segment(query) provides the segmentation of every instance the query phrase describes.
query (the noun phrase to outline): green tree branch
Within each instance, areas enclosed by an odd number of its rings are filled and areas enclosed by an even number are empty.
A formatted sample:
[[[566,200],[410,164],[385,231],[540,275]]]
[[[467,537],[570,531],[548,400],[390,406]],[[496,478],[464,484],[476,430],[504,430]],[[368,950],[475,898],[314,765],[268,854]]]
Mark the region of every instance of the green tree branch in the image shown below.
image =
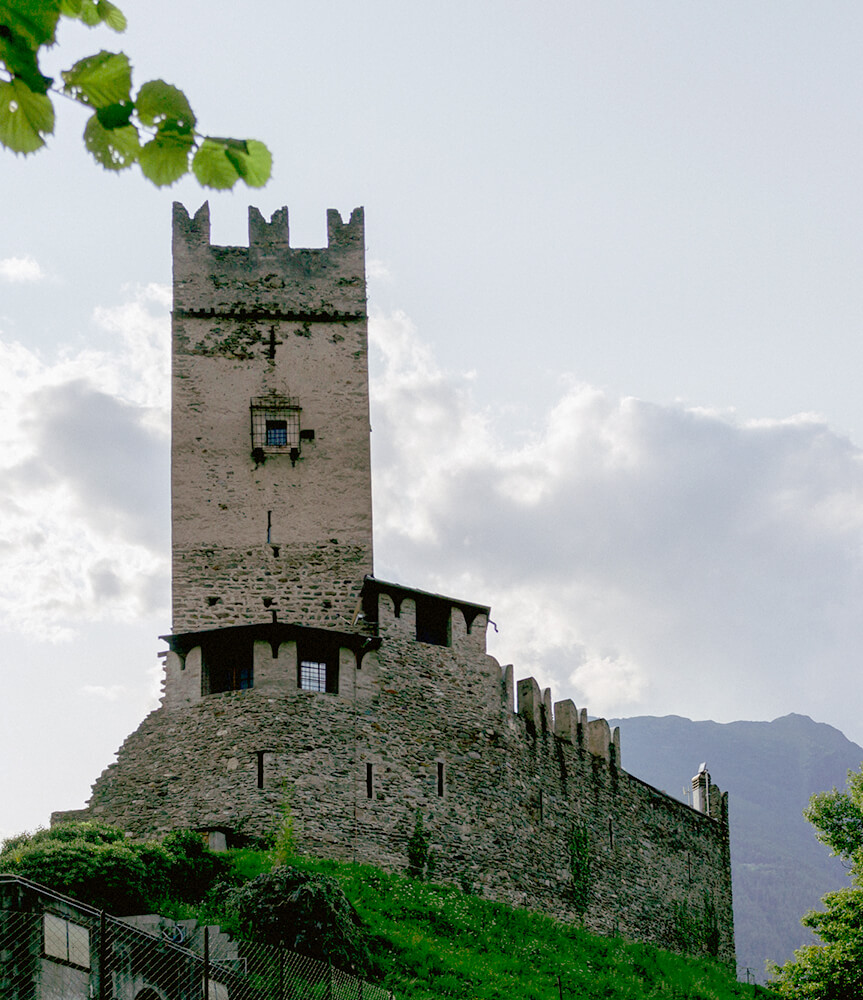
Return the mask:
[[[230,189],[240,180],[252,187],[264,186],[271,174],[272,158],[267,146],[258,141],[209,136],[198,131],[196,117],[183,91],[161,80],[148,81],[133,93],[131,64],[125,53],[104,50],[82,59],[61,73],[62,85],[43,73],[39,64],[41,50],[56,45],[58,28],[63,18],[77,20],[90,27],[105,26],[116,32],[124,31],[128,22],[122,12],[108,0],[0,0],[0,145],[25,156],[44,147],[55,126],[54,96],[66,97],[91,111],[83,132],[84,146],[105,170],[123,171],[137,163],[145,177],[157,186],[170,185],[191,171],[204,188]]]

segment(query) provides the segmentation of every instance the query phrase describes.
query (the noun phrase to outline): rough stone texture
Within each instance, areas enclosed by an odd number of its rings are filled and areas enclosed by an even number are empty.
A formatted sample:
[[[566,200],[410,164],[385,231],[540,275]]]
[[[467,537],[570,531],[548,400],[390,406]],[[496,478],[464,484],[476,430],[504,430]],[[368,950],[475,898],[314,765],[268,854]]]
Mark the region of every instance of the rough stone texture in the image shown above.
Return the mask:
[[[270,835],[289,801],[301,850],[403,871],[418,814],[430,833],[436,879],[453,881],[481,894],[583,922],[594,931],[623,934],[675,948],[697,947],[715,918],[712,948],[724,961],[734,961],[727,798],[710,786],[708,815],[671,798],[622,770],[619,733],[566,700],[554,705],[532,677],[519,680],[485,652],[489,608],[384,583],[372,577],[364,288],[350,279],[362,273],[362,220],[356,212],[346,226],[330,215],[330,245],[327,251],[293,251],[287,245],[287,214],[267,224],[252,210],[249,249],[209,247],[207,217],[200,211],[192,222],[181,207],[175,212],[174,581],[175,634],[167,638],[164,701],[127,740],[95,785],[86,813],[143,836],[189,826],[238,838]],[[249,458],[248,399],[277,383],[314,415],[315,441],[293,467],[282,454],[258,467]],[[311,336],[297,335],[296,320],[278,319],[275,359],[259,352],[270,324],[242,325],[239,312],[253,309],[282,317],[294,309],[309,317]],[[327,662],[328,692],[302,690],[297,660],[309,657]],[[208,694],[216,670],[240,673],[251,687]],[[279,552],[261,536],[269,510]]]

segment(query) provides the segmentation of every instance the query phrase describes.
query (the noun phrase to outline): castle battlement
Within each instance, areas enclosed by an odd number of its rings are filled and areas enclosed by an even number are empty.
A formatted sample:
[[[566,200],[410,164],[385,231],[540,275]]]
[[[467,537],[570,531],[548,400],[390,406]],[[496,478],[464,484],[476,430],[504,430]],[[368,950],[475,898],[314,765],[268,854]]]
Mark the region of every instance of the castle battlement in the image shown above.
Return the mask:
[[[563,740],[602,759],[614,767],[621,767],[620,731],[618,726],[612,732],[607,721],[601,717],[589,721],[586,708],[578,710],[570,698],[552,704],[550,688],[541,689],[533,676],[517,681],[518,708],[517,713],[525,722],[530,733],[535,733],[539,730],[546,731]]]
[[[349,321],[366,315],[364,233],[364,209],[356,207],[346,223],[338,211],[331,209],[327,212],[328,245],[324,248],[291,248],[287,207],[277,210],[268,223],[256,207],[249,207],[249,248],[220,246],[211,244],[209,204],[205,202],[191,218],[183,205],[175,202],[173,216],[174,279],[174,310],[177,315],[206,316],[226,315],[265,320],[276,318],[312,322],[337,318]]]

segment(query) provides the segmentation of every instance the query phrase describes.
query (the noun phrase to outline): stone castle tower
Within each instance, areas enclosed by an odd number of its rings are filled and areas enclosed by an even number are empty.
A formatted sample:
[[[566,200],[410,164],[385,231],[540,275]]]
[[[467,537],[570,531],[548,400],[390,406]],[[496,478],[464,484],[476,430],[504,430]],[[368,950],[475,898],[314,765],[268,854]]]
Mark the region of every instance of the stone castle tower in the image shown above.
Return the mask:
[[[254,208],[250,212],[248,249],[211,246],[207,204],[191,219],[179,203],[174,208],[174,260],[172,450],[173,631],[259,622],[274,612],[280,617],[320,624],[343,624],[354,616],[364,576],[372,573],[372,524],[363,211],[358,208],[345,225],[335,210],[328,214],[328,247],[319,250],[290,248],[287,210],[278,211],[268,224]]]
[[[734,955],[727,799],[705,775],[698,810],[671,798],[623,770],[619,734],[568,699],[554,703],[531,676],[519,680],[485,651],[489,607],[381,581],[373,576],[363,215],[359,208],[345,224],[337,212],[329,212],[327,248],[291,249],[286,209],[267,222],[250,208],[249,248],[212,246],[206,205],[192,219],[179,204],[174,213],[173,415],[173,633],[167,636],[163,703],[131,734],[95,784],[87,808],[52,818],[98,818],[147,837],[190,826],[219,848],[270,836],[289,800],[301,851],[402,870],[418,816],[430,835],[436,876],[486,896],[577,920],[599,933],[618,933],[679,949],[692,948],[692,925],[704,929],[703,948],[731,963]]]

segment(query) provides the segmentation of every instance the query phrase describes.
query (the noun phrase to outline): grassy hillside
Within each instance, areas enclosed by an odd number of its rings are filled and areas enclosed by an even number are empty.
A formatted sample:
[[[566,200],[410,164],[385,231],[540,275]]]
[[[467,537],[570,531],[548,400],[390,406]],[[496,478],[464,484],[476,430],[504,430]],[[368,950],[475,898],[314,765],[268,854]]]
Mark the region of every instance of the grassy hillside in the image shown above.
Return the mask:
[[[563,998],[622,1000],[665,997],[676,1000],[727,1000],[754,996],[754,987],[736,983],[733,972],[710,959],[686,958],[643,945],[616,939],[600,938],[542,916],[469,896],[455,887],[430,884],[365,866],[298,858],[290,863],[337,878],[369,929],[378,978],[394,991],[397,1000],[440,1000],[447,997],[486,1000],[559,1000]],[[267,869],[272,861],[267,853],[242,851],[231,854],[236,868],[245,879]]]

